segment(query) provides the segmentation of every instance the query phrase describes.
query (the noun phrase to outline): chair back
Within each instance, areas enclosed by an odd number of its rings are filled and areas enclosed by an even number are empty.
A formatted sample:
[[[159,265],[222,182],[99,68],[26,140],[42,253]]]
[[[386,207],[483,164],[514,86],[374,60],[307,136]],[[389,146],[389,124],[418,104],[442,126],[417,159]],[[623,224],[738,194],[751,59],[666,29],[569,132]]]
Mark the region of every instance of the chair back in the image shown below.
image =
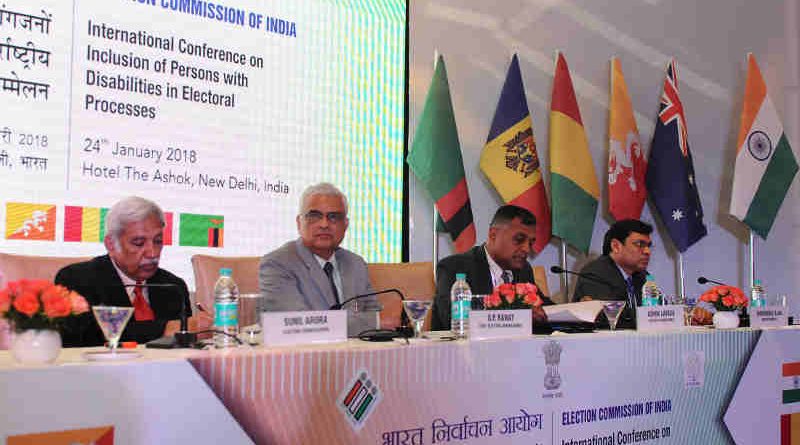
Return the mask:
[[[436,292],[432,262],[412,262],[408,263],[368,263],[368,271],[372,287],[375,291],[386,289],[395,288],[401,291],[407,299],[433,300]],[[378,295],[378,298],[383,307],[380,317],[382,326],[394,326],[399,325],[402,308],[402,303],[395,293]],[[431,314],[429,313],[425,323],[425,329],[429,328]]]
[[[227,257],[197,254],[192,256],[191,260],[195,279],[195,301],[202,304],[206,310],[213,312],[213,290],[221,268],[232,268],[232,277],[237,284],[240,293],[259,293],[259,272],[260,256]]]
[[[540,290],[544,296],[550,297],[547,278],[546,274],[546,270],[544,266],[534,266],[533,268],[534,280],[536,285]]]

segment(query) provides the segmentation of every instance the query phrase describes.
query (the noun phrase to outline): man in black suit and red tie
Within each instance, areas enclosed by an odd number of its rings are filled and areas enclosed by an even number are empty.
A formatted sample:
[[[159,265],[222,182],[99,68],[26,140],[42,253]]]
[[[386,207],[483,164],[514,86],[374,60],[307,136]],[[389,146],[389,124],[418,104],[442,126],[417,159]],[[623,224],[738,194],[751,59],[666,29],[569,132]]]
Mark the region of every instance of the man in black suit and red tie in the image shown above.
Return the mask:
[[[188,288],[183,280],[158,266],[163,245],[163,233],[165,222],[163,211],[154,202],[138,197],[128,197],[116,203],[106,216],[104,244],[108,253],[85,262],[70,265],[60,270],[56,276],[55,282],[79,293],[85,297],[91,306],[97,305],[134,307],[134,312],[120,340],[144,343],[165,335],[165,331],[175,330],[183,303],[188,317],[191,313]],[[91,312],[62,328],[62,337],[65,346],[95,346],[104,344],[104,337]]]
[[[450,330],[451,310],[450,291],[457,273],[464,273],[473,295],[481,295],[490,294],[496,286],[505,283],[535,283],[532,267],[527,261],[535,240],[535,229],[536,221],[534,215],[524,208],[512,205],[504,205],[497,210],[491,222],[486,243],[475,247],[464,253],[450,256],[440,260],[437,266],[436,286],[437,290],[433,306],[431,325],[432,330]],[[548,318],[540,306],[533,310],[534,323],[545,323]],[[545,305],[553,304],[551,300],[538,291],[539,296]]]

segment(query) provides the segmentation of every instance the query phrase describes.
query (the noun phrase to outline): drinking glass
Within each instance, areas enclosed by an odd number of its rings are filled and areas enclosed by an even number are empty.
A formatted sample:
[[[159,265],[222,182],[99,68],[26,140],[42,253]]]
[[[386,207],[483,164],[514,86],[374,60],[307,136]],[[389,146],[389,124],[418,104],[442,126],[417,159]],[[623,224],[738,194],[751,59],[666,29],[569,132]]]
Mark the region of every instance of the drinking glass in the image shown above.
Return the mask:
[[[619,317],[625,307],[626,301],[603,301],[603,311],[605,315],[608,320],[610,329],[613,331],[615,330]]]
[[[426,316],[432,304],[432,300],[403,300],[403,307],[408,318],[413,322],[414,330],[414,338],[423,338],[422,332],[423,324]]]
[[[114,353],[117,349],[119,340],[134,310],[134,307],[102,306],[93,306],[92,308],[95,318],[103,333],[108,344],[109,349]]]

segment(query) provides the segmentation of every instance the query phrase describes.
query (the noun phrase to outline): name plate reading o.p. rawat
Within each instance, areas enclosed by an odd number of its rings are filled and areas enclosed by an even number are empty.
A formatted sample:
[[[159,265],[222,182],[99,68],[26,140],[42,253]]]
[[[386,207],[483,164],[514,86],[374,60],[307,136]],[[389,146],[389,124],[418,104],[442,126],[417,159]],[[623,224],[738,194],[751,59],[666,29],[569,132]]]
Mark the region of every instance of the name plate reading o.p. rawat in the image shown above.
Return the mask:
[[[637,307],[637,331],[656,331],[666,329],[679,329],[684,327],[684,309],[682,305],[661,305],[657,306],[643,306]]]
[[[785,306],[764,306],[766,307],[750,308],[750,324],[753,328],[776,327],[788,326],[788,315]]]
[[[301,311],[279,312],[262,312],[263,346],[274,346],[317,343],[343,342],[347,340],[347,311],[337,310],[327,311]]]
[[[529,336],[532,332],[532,311],[529,309],[519,309],[517,310],[476,310],[470,311],[469,319],[470,327],[469,338],[475,340],[490,339],[521,336]]]

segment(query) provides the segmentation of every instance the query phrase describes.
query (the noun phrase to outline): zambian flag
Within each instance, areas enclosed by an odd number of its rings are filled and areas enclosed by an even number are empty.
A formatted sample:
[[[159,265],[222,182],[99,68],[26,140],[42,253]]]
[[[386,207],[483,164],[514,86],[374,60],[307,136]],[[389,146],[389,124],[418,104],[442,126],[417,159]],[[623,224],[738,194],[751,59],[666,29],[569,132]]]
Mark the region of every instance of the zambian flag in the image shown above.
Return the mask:
[[[103,242],[105,235],[105,220],[109,209],[105,208],[72,206],[65,206],[64,233],[64,242]],[[163,235],[163,245],[172,245],[173,216],[171,212],[164,212],[165,224]]]
[[[588,252],[597,210],[599,195],[599,186],[568,68],[566,61],[562,54],[558,52],[553,84],[550,119],[550,145],[552,232],[582,252]]]
[[[433,199],[446,231],[451,235],[457,252],[463,252],[474,246],[476,237],[468,191],[444,61],[441,55],[436,64],[435,70],[407,160],[411,169]]]
[[[766,239],[791,184],[798,170],[797,160],[784,131],[779,117],[767,93],[767,88],[753,54],[747,54],[748,67],[740,129],[737,144],[737,150],[731,198],[730,213],[743,222],[762,238]]]
[[[223,247],[224,220],[224,216],[220,215],[213,215],[191,214],[184,213],[180,214],[179,243],[180,246],[210,247]]]

